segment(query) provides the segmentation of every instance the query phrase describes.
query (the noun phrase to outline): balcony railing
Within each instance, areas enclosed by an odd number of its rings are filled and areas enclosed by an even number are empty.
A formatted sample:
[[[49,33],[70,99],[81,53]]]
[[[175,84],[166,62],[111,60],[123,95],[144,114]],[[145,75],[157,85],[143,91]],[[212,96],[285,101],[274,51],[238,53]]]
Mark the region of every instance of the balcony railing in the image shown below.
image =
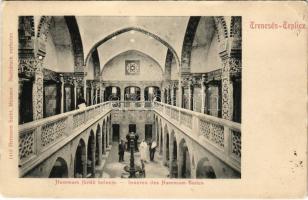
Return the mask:
[[[192,111],[185,109],[173,106],[159,102],[154,102],[154,110],[162,116],[166,118],[183,132],[190,137],[227,163],[234,167],[235,169],[240,170],[241,156],[241,124],[227,120]]]
[[[180,129],[184,133],[224,161],[240,171],[241,153],[241,124],[211,116],[166,104],[160,102],[140,101],[110,101],[84,108],[35,121],[19,125],[19,164],[21,171],[21,175],[23,175],[39,162],[47,158],[61,146],[65,144],[74,138],[74,134],[79,134],[90,124],[96,121],[108,113],[113,110],[153,110],[159,114]]]
[[[153,102],[149,101],[110,101],[110,105],[112,109],[127,110],[151,110]]]
[[[40,159],[44,159],[42,155],[47,152],[52,153],[51,151],[46,151],[55,147],[59,143],[64,141],[75,133],[84,129],[84,125],[89,124],[105,115],[111,110],[109,101],[103,103],[76,110],[70,112],[64,113],[46,118],[20,125],[19,126],[19,165],[21,168],[21,175],[25,173],[36,162]]]

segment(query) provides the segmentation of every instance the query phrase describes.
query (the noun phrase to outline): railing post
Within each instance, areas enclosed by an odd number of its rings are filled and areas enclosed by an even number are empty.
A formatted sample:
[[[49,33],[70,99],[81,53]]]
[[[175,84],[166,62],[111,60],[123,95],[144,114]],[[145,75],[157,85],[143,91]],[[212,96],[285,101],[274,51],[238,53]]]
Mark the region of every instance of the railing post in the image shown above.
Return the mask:
[[[41,136],[42,134],[42,125],[40,126],[38,126],[35,131],[35,141],[36,145],[35,143],[36,146],[35,151],[37,152],[35,152],[37,156],[40,152],[42,152]]]
[[[224,149],[225,155],[229,156],[231,153],[232,144],[231,141],[230,128],[226,126],[224,126]]]
[[[198,136],[199,134],[199,118],[196,116],[192,115],[192,133],[196,135],[194,136]]]
[[[72,132],[74,128],[73,126],[74,122],[73,119],[74,121],[73,116],[75,115],[71,115],[67,117],[66,120],[66,124],[65,135],[69,136],[71,132]]]

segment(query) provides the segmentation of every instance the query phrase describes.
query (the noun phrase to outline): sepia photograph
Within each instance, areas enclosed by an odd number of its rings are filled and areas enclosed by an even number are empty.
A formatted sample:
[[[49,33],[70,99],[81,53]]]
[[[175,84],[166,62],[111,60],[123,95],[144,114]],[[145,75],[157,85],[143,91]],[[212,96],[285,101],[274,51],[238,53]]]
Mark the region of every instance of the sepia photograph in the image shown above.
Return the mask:
[[[18,86],[18,164],[19,178],[94,178],[109,179],[113,178],[156,179],[241,179],[242,139],[241,135],[242,107],[242,16],[59,16],[19,15],[18,20]],[[59,185],[62,179],[56,179]]]
[[[4,1],[2,9],[1,38],[2,46],[0,101],[0,195],[7,197],[32,198],[160,198],[164,199],[195,198],[303,198],[307,193],[307,87],[307,22],[308,18],[306,2],[295,1],[89,1]]]

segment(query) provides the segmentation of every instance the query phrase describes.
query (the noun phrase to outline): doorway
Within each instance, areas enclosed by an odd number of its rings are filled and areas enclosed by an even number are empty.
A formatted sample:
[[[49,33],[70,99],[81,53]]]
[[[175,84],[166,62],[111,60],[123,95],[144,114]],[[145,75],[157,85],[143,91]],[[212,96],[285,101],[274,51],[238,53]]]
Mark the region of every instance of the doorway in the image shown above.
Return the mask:
[[[32,94],[32,82],[28,81],[24,81],[21,86],[20,89],[19,94],[20,92],[19,99],[19,115],[20,113],[19,122],[21,124],[26,123],[32,121],[33,119],[32,95],[28,95],[31,94]]]
[[[136,133],[136,124],[129,124],[129,133],[132,132]]]
[[[148,142],[152,141],[152,124],[145,124],[145,141]]]
[[[120,125],[118,124],[112,124],[112,130],[113,134],[112,139],[113,142],[119,142],[120,136],[119,138],[120,129]]]

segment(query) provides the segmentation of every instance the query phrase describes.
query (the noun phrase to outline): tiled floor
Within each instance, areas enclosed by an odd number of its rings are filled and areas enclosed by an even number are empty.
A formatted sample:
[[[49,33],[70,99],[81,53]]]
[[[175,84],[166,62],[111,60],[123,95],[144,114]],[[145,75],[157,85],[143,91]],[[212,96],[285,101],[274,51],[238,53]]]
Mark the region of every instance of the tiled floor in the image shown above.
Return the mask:
[[[103,173],[102,177],[105,178],[120,178],[123,173],[125,173],[124,168],[124,166],[129,165],[130,156],[130,152],[125,152],[124,158],[124,162],[118,162],[119,157],[118,156],[118,143],[113,143],[111,150],[110,150],[108,158],[107,157],[106,163],[103,169]],[[145,164],[146,178],[165,178],[169,175],[168,169],[165,165],[163,167],[161,155],[160,157],[157,151],[155,154],[154,162],[149,161]],[[135,164],[140,165],[140,153],[136,151],[135,156]]]

